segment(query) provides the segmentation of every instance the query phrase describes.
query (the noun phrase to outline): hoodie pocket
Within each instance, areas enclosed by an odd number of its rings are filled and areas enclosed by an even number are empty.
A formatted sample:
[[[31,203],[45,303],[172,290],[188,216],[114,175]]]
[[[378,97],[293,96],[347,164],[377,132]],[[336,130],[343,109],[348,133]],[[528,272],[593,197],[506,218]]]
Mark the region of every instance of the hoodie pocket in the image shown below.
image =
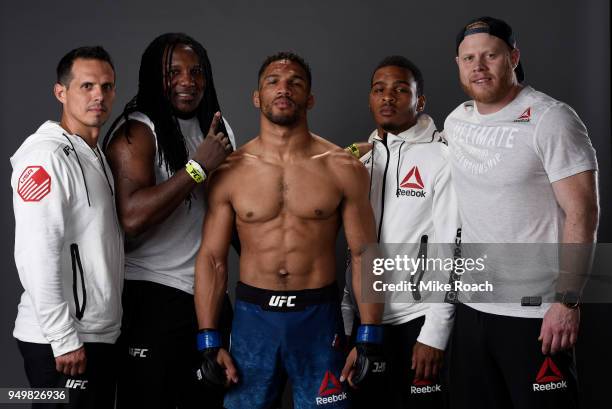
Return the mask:
[[[72,286],[75,305],[76,317],[79,321],[83,318],[86,305],[86,289],[84,279],[84,274],[78,246],[75,242],[70,247],[72,263],[73,281]],[[82,305],[79,300],[78,287],[79,276],[80,278],[82,293]]]

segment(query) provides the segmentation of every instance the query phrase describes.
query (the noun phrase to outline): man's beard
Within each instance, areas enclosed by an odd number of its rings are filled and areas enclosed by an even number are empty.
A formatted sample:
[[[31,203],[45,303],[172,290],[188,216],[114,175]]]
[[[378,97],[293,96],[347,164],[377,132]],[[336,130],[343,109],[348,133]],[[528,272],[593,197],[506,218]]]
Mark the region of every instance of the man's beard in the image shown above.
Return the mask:
[[[294,106],[294,110],[290,113],[274,114],[272,104],[267,105],[263,107],[261,111],[268,120],[273,123],[280,126],[291,126],[297,123],[300,118],[301,113],[305,108],[292,100],[291,101]]]
[[[477,102],[484,104],[492,104],[501,100],[510,92],[513,87],[512,75],[512,71],[506,70],[502,77],[497,78],[498,87],[491,88],[484,92],[474,92],[472,89],[471,82],[468,86],[461,81],[461,86],[464,92]]]
[[[404,123],[383,123],[379,126],[387,133],[390,133],[394,135],[398,135],[403,132],[409,129],[417,123],[420,113],[419,113],[413,117],[412,121],[407,121]]]

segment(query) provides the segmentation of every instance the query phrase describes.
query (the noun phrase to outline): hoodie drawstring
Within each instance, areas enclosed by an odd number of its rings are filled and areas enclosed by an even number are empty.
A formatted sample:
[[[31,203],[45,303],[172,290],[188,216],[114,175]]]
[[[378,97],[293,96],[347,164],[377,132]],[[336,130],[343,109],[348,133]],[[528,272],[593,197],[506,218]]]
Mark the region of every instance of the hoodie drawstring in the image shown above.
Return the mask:
[[[386,184],[386,178],[388,170],[390,158],[390,152],[385,139],[384,141],[381,141],[387,153],[385,169],[384,170],[382,182],[381,203],[381,209],[377,235],[377,242],[380,243],[381,236],[383,223],[385,206]],[[370,183],[372,182],[372,178],[373,174],[371,174]]]
[[[374,168],[374,159],[375,145],[374,147],[376,141],[374,139],[372,142],[371,161],[370,177],[369,186],[369,194],[368,199],[371,199],[372,186],[372,182],[374,173],[373,174]]]
[[[76,156],[77,160],[77,162],[81,171],[83,177],[83,181],[85,188],[88,202],[88,206],[91,207],[90,199],[87,185],[84,172],[77,152],[73,144],[68,136],[64,133],[61,134],[68,140],[68,141],[72,148],[72,149]]]
[[[104,160],[101,158],[103,157],[101,152],[100,151],[97,146],[94,148],[97,154],[97,158],[101,166],[106,180],[111,193],[111,196],[114,196],[114,192],[112,187],[107,173],[105,168]]]
[[[402,148],[406,141],[403,141],[399,147],[397,164],[396,171],[396,197],[399,197],[399,191],[400,185],[399,178],[399,174],[401,162],[401,156]]]

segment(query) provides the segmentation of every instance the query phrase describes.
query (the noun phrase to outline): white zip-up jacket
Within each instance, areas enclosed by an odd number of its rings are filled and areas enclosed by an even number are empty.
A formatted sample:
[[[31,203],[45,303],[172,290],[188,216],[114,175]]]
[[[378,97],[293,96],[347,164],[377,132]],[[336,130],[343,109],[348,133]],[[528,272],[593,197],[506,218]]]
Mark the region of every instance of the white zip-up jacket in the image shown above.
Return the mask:
[[[414,258],[418,257],[422,242],[429,243],[428,249],[430,258],[441,247],[430,243],[454,243],[459,225],[456,195],[451,184],[451,177],[447,146],[443,143],[432,119],[427,115],[421,114],[414,126],[398,135],[388,133],[384,142],[376,130],[370,135],[369,142],[373,143],[373,149],[360,159],[369,171],[371,179],[370,200],[375,216],[379,244],[408,243],[402,253]],[[410,293],[386,292],[383,323],[394,325],[402,324],[425,315],[425,321],[418,338],[419,342],[440,349],[445,349],[451,329],[454,310],[453,304],[416,302]],[[342,307],[346,331],[352,326],[353,316],[357,310],[352,291],[351,271],[348,265],[345,292]],[[423,279],[432,278],[426,276],[430,271],[425,271]],[[427,300],[427,294],[422,294],[422,299]],[[408,281],[412,278],[404,273]],[[391,274],[403,274],[398,271]]]
[[[113,178],[105,158],[98,148],[92,149],[80,136],[70,134],[54,122],[46,121],[34,134],[27,138],[11,159],[13,170],[11,180],[15,221],[15,261],[24,292],[21,296],[13,336],[21,341],[50,344],[55,357],[77,349],[85,342],[114,343],[119,336],[121,320],[121,296],[124,274],[123,235],[118,222],[115,206]]]

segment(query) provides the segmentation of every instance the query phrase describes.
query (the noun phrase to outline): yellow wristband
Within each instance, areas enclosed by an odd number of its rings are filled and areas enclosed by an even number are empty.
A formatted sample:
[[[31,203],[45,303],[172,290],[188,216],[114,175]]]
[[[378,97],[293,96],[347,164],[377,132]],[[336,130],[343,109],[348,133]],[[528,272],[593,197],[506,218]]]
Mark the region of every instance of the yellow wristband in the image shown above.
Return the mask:
[[[359,159],[360,157],[360,153],[359,149],[355,143],[351,143],[347,148],[344,149],[346,150],[350,153],[356,158]]]
[[[189,160],[185,166],[186,171],[193,179],[197,183],[201,183],[205,181],[206,175],[199,163],[193,160]]]

